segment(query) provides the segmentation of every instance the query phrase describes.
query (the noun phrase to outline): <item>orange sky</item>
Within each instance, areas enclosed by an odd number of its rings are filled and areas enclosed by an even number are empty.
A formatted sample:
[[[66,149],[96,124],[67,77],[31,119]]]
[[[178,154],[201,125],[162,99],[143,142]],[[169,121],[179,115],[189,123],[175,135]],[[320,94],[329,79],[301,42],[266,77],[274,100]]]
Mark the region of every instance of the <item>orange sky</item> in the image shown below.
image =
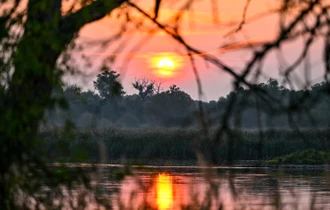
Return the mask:
[[[238,72],[250,55],[247,51],[233,52],[220,52],[219,47],[229,43],[236,42],[268,40],[275,36],[277,30],[276,25],[277,21],[277,17],[272,15],[245,25],[242,32],[225,38],[224,35],[236,27],[223,26],[227,23],[233,21],[240,21],[246,0],[218,0],[218,23],[214,22],[211,10],[211,0],[201,0],[193,6],[192,10],[188,11],[182,23],[183,27],[182,33],[187,42],[200,49],[211,53],[221,58],[224,62],[236,67]],[[136,32],[125,36],[132,39],[123,50],[117,51],[118,61],[113,67],[114,70],[118,71],[123,75],[122,80],[125,90],[130,94],[134,92],[130,84],[137,78],[145,77],[163,82],[164,89],[175,83],[194,98],[197,99],[197,87],[194,76],[188,58],[179,54],[178,51],[183,52],[182,49],[173,39],[162,33],[158,33],[152,36],[140,32]],[[225,73],[213,66],[206,66],[204,61],[196,57],[197,66],[202,80],[203,89],[205,94],[203,100],[213,100],[225,95],[230,91],[232,79]],[[113,15],[86,26],[81,30],[78,40],[82,42],[107,38],[116,32],[120,26],[120,22]],[[177,65],[175,69],[175,74],[165,77],[157,73],[157,69],[154,60],[166,53],[169,54]],[[112,54],[119,42],[117,42],[104,50],[90,46],[84,49],[84,53],[90,57],[94,62],[94,64],[100,63],[103,58]],[[252,0],[247,13],[247,17],[251,17],[257,14],[265,12],[275,7],[276,0]],[[277,77],[279,73],[276,58],[273,54],[267,60],[266,64],[267,70],[266,74],[273,77]],[[170,4],[179,0],[173,1],[168,0],[163,6],[160,12],[160,20],[166,20],[177,11]],[[84,68],[83,72],[93,75],[84,79],[84,86],[90,88],[97,72],[97,64],[90,68]],[[287,58],[289,60],[299,53],[296,49],[299,48],[299,41],[285,47],[289,55]],[[147,36],[148,42],[141,48],[132,50],[132,46],[140,39]],[[152,11],[153,4],[151,0],[138,1],[146,11]],[[134,55],[126,69],[122,69],[123,60],[128,55]],[[78,79],[69,79],[75,83]],[[136,15],[132,11],[131,15]]]

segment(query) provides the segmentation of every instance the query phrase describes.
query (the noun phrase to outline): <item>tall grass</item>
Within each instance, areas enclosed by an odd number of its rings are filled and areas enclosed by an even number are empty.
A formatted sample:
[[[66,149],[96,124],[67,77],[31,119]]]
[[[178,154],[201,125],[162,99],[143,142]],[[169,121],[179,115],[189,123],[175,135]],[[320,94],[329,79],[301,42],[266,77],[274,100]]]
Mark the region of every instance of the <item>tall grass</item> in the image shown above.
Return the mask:
[[[198,131],[191,129],[161,129],[157,130],[153,129],[113,129],[83,130],[76,130],[72,135],[68,135],[60,130],[43,131],[41,134],[42,142],[40,147],[46,150],[46,154],[50,161],[79,161],[96,162],[100,160],[101,156],[105,154],[105,162],[110,163],[123,158],[138,160],[146,160],[150,161],[158,159],[169,160],[192,161],[196,160],[196,150],[205,143]],[[236,160],[247,160],[268,159],[307,149],[313,149],[321,151],[330,151],[330,129],[306,129],[301,131],[285,130],[269,130],[263,131],[262,146],[260,148],[260,135],[259,131],[253,130],[236,130],[230,138],[223,142],[216,144],[214,148],[217,159],[222,160],[226,159],[231,151],[228,149],[229,145]]]

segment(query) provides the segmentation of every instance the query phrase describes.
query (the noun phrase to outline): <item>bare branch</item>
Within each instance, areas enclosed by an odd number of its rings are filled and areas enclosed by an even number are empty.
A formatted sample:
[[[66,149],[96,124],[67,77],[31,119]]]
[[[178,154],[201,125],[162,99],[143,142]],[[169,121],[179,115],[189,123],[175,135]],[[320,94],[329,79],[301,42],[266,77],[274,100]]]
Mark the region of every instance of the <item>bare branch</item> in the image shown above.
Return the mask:
[[[102,18],[113,10],[119,7],[122,3],[126,2],[126,0],[97,0],[82,8],[76,12],[63,17],[60,22],[61,28],[61,30],[65,31],[67,33],[74,33],[78,31],[82,26],[91,22],[98,20]]]

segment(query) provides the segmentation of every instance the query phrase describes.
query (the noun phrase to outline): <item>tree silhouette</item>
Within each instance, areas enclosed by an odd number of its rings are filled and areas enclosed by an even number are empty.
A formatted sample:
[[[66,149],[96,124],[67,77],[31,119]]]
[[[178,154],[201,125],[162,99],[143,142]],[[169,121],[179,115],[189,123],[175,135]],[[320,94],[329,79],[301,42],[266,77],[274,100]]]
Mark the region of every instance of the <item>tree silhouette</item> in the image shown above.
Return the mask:
[[[106,68],[101,70],[103,72],[97,75],[97,80],[93,82],[94,84],[95,89],[99,91],[100,96],[107,100],[113,100],[119,97],[120,99],[125,93],[122,85],[119,81],[120,74],[119,74],[115,71],[112,70],[110,71]]]
[[[168,91],[167,92],[171,94],[174,94],[176,92],[181,91],[179,87],[176,85],[174,84],[170,86]]]
[[[155,93],[156,89],[156,82],[154,80],[146,79],[148,78],[143,78],[135,81],[132,85],[138,92],[138,94],[141,98],[143,101],[148,97],[152,96]]]
[[[188,126],[192,124],[192,114],[194,110],[194,105],[193,101],[190,96],[186,93],[180,90],[179,86],[173,85],[168,90],[154,95],[149,98],[145,106],[145,110],[148,120],[152,123],[158,123],[162,126],[169,126],[167,127],[176,126]]]

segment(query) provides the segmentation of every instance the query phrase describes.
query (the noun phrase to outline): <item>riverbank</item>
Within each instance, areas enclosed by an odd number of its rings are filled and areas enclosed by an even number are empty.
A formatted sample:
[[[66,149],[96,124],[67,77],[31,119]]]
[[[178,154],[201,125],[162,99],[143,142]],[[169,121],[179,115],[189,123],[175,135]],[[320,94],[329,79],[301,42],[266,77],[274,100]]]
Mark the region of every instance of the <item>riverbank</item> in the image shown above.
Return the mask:
[[[301,170],[325,170],[330,171],[330,164],[313,165],[301,164],[300,165],[294,164],[286,164],[278,165],[268,164],[264,162],[259,165],[260,161],[237,161],[231,165],[227,165],[223,164],[221,165],[205,166],[196,164],[192,161],[169,161],[157,160],[155,161],[145,161],[139,164],[130,163],[123,163],[119,161],[115,161],[111,163],[103,164],[95,163],[97,164],[91,163],[66,163],[58,162],[50,164],[56,167],[64,165],[68,167],[79,168],[90,168],[94,167],[109,168],[123,168],[127,166],[131,168],[140,170],[141,169],[154,169],[161,170],[159,169],[188,170],[196,170],[205,168],[220,169],[266,169]]]

